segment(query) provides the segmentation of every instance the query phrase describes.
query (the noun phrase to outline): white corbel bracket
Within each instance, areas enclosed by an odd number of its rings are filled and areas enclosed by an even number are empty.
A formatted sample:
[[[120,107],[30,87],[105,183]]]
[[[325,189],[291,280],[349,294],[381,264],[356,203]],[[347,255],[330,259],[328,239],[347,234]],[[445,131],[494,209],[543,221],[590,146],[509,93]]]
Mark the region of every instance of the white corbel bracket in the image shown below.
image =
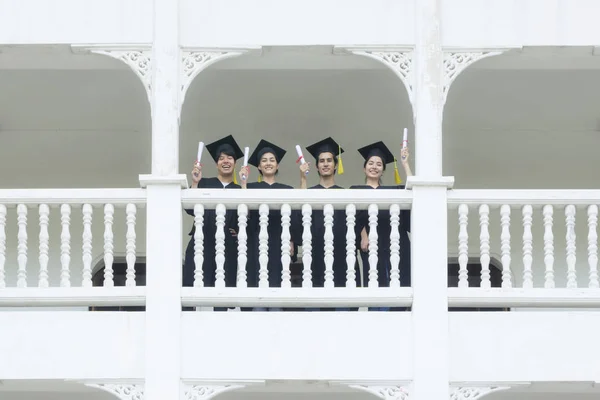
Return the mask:
[[[467,68],[474,63],[485,58],[500,55],[509,50],[509,48],[487,49],[451,49],[445,48],[443,55],[443,65],[444,69],[443,82],[443,99],[442,105],[445,105],[447,99],[447,95],[450,87],[459,74],[463,72]]]
[[[140,384],[93,384],[87,383],[86,386],[93,388],[99,389],[109,393],[115,396],[121,400],[142,400],[145,398],[144,393],[144,386]]]
[[[245,387],[245,385],[214,385],[192,384],[184,384],[184,400],[209,400],[218,395],[227,392],[240,389]]]
[[[180,96],[179,115],[181,111],[188,89],[193,81],[204,69],[217,62],[230,58],[232,58],[247,54],[260,54],[262,47],[237,47],[233,48],[182,48],[180,55],[181,60],[180,75]]]
[[[152,85],[152,49],[151,45],[139,44],[132,44],[130,45],[71,45],[71,49],[74,54],[86,54],[90,53],[108,56],[115,59],[123,62],[128,65],[131,69],[141,81],[146,91],[148,101],[151,103]]]
[[[374,395],[384,400],[409,400],[409,391],[407,386],[373,386],[353,385],[348,386],[354,389],[363,391]]]
[[[480,399],[489,394],[496,392],[508,390],[512,387],[454,387],[450,389],[450,400],[476,400]]]
[[[379,46],[368,45],[364,46],[334,46],[333,54],[352,54],[370,58],[382,63],[390,69],[400,78],[406,89],[411,103],[414,108],[414,65],[413,60],[414,48],[410,46]]]

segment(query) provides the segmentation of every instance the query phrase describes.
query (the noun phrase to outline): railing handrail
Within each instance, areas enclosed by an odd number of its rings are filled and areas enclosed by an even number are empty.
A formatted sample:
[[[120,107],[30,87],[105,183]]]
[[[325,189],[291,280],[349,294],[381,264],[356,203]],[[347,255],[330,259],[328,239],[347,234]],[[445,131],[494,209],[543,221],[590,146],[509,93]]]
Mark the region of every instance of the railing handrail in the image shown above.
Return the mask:
[[[462,204],[473,205],[477,205],[486,204],[490,206],[511,205],[563,205],[581,205],[600,204],[600,189],[568,190],[561,189],[557,190],[497,189],[455,189],[447,191],[448,205],[458,205]]]
[[[354,204],[360,209],[372,204],[387,206],[397,203],[403,210],[411,207],[413,195],[411,190],[400,189],[396,190],[368,190],[354,189],[332,190],[312,190],[300,189],[278,190],[252,189],[241,190],[237,189],[228,190],[218,189],[184,189],[182,193],[182,200],[185,208],[193,208],[193,204],[200,203],[206,206],[213,207],[218,204],[233,205],[244,204],[254,209],[262,204],[275,205],[288,204],[293,207],[299,207],[305,204],[320,206],[330,204],[337,208],[342,208],[349,204]]]
[[[15,205],[19,204],[32,205],[44,204],[51,205],[60,205],[64,204],[79,205],[84,203],[97,204],[101,204],[110,203],[114,205],[119,204],[142,204],[146,203],[146,190],[138,188],[92,188],[72,189],[0,189],[0,204],[9,205]]]

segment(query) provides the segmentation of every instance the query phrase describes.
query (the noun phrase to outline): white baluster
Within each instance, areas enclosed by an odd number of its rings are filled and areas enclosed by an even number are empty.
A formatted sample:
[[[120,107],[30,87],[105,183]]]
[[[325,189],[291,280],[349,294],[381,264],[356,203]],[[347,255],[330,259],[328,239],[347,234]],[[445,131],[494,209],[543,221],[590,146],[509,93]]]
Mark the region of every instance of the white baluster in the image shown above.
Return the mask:
[[[269,287],[268,274],[268,227],[269,207],[265,204],[261,204],[259,207],[259,224],[260,228],[259,235],[259,287],[263,288],[265,287]]]
[[[531,205],[525,205],[522,207],[523,225],[524,229],[523,234],[523,263],[524,267],[523,276],[523,288],[533,288],[532,260],[533,237],[532,234],[532,218],[533,210]]]
[[[291,280],[290,265],[291,261],[290,248],[291,235],[290,234],[291,212],[291,208],[289,204],[283,204],[281,207],[281,213],[282,235],[281,239],[282,243],[281,246],[282,278],[282,282],[281,287],[286,288],[291,288]]]
[[[510,219],[511,209],[509,205],[502,205],[500,210],[501,218],[501,259],[503,268],[502,273],[502,288],[512,288],[512,280],[510,267],[511,265],[511,246],[510,241],[511,237],[510,232]]]
[[[225,225],[226,207],[222,204],[218,204],[216,208],[216,254],[215,259],[216,263],[215,280],[215,287],[220,288],[225,287],[225,272],[224,268],[225,260]]]
[[[0,203],[0,289],[4,288],[6,287],[5,274],[6,250],[6,230],[5,232],[7,210],[6,206]]]
[[[399,242],[400,236],[399,232],[400,208],[398,204],[392,204],[390,208],[390,222],[391,226],[390,241],[390,248],[391,252],[390,257],[391,268],[390,275],[390,287],[400,287],[400,274],[399,270],[400,254],[400,244]]]
[[[303,204],[302,211],[303,216],[302,221],[303,222],[302,249],[303,277],[302,287],[312,287],[312,273],[311,269],[312,259],[312,242],[311,223],[312,207],[308,204]]]
[[[458,237],[459,241],[458,248],[459,276],[458,283],[458,287],[462,288],[466,288],[469,286],[468,277],[468,233],[467,229],[468,225],[468,214],[469,210],[467,204],[461,204],[458,209],[459,219],[459,233]]]
[[[356,272],[355,268],[356,260],[356,243],[355,224],[356,208],[354,204],[350,204],[346,206],[346,223],[347,227],[346,238],[346,260],[347,264],[346,287],[356,288]]]
[[[378,207],[375,203],[368,206],[369,222],[369,229],[370,229],[368,237],[369,243],[368,250],[369,248],[369,254],[368,258],[369,262],[369,278],[368,287],[378,287],[378,272],[377,268],[378,260],[378,235],[377,231],[378,215]]]
[[[136,258],[136,218],[137,208],[135,204],[129,203],[126,207],[126,223],[127,227],[126,238],[126,261],[127,265],[126,274],[126,281],[125,285],[128,287],[136,287],[136,273],[135,268]]]
[[[17,258],[18,262],[17,287],[22,288],[27,287],[27,272],[26,268],[27,262],[27,207],[20,203],[17,208],[18,236],[18,254]]]
[[[575,221],[576,208],[572,205],[568,205],[565,207],[566,225],[566,250],[567,256],[566,256],[568,272],[567,273],[567,288],[577,288],[576,271],[576,244]]]
[[[48,265],[49,257],[48,253],[49,251],[49,236],[48,229],[50,208],[45,204],[40,204],[39,209],[39,221],[40,225],[39,242],[39,262],[40,268],[39,273],[38,286],[42,288],[49,287]]]
[[[203,253],[204,245],[203,225],[204,207],[201,203],[194,206],[194,222],[195,226],[194,241],[194,262],[195,266],[194,275],[194,287],[204,287],[203,274],[203,265],[204,257]]]
[[[240,204],[237,209],[239,230],[238,235],[238,257],[237,280],[236,287],[247,288],[247,273],[246,269],[247,263],[247,219],[249,210],[246,204]]]
[[[324,287],[329,288],[334,286],[334,274],[333,270],[334,254],[334,245],[333,222],[334,209],[331,204],[324,205],[324,223],[325,227],[324,242],[324,254],[325,268]]]
[[[555,288],[554,269],[554,246],[553,223],[553,205],[545,205],[543,208],[544,236],[544,252],[545,274],[545,279],[544,288]]]
[[[491,288],[490,269],[489,270],[490,258],[490,245],[489,222],[489,207],[486,203],[479,206],[480,222],[480,251],[481,273],[481,288]]]
[[[83,204],[83,244],[82,248],[83,252],[83,276],[82,287],[92,287],[92,268],[91,264],[92,260],[92,222],[93,210],[91,204]]]
[[[597,266],[598,268],[598,247],[597,243],[598,237],[597,233],[598,213],[598,205],[590,205],[588,208],[588,225],[589,229],[588,234],[588,253],[589,275],[589,288],[600,288]]]
[[[113,287],[114,285],[113,260],[114,262],[114,237],[112,229],[114,218],[114,206],[111,204],[106,204],[104,208],[104,223],[105,227],[104,236],[104,279],[103,286],[108,287]]]
[[[71,261],[70,252],[71,248],[70,243],[71,238],[70,231],[70,221],[71,207],[67,204],[63,204],[60,209],[61,215],[61,225],[62,229],[61,234],[61,258],[60,256],[61,264],[61,272],[60,287],[70,287],[70,259]]]

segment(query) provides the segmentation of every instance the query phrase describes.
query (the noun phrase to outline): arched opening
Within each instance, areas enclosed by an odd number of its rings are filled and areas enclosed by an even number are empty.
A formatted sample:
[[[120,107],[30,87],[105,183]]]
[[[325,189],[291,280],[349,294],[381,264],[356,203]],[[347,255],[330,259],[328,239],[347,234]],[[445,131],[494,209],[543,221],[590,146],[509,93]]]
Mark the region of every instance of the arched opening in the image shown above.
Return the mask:
[[[127,276],[127,263],[124,258],[119,258],[112,264],[114,286],[118,287],[122,287],[126,286]],[[146,286],[146,263],[144,259],[138,259],[134,265],[136,286]],[[145,311],[145,306],[107,306],[105,307],[89,307],[89,311],[118,311],[141,312]],[[104,282],[105,270],[104,262],[101,262],[95,269],[92,278],[92,283],[94,287],[102,287]]]
[[[75,54],[68,45],[43,46],[37,45],[18,46],[2,46],[0,53],[0,133],[0,188],[54,188],[139,187],[139,174],[150,172],[150,125],[150,107],[145,90],[139,79],[126,64],[106,56],[91,54]]]

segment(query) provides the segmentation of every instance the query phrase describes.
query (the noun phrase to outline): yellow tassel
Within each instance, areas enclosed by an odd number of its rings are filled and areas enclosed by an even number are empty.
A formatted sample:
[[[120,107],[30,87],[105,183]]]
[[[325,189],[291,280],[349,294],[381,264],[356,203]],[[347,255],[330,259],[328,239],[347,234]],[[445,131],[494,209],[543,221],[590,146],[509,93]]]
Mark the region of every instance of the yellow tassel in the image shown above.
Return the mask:
[[[399,173],[398,169],[397,162],[396,158],[394,158],[394,171],[395,183],[398,185],[402,183],[402,180]]]
[[[338,146],[338,175],[340,175],[344,174],[344,170],[343,165],[341,154],[341,146]]]
[[[261,183],[262,181],[262,176],[260,173],[258,176],[258,182]]]
[[[236,175],[237,175],[236,169],[234,167],[233,182],[233,183],[237,185],[238,183]]]

